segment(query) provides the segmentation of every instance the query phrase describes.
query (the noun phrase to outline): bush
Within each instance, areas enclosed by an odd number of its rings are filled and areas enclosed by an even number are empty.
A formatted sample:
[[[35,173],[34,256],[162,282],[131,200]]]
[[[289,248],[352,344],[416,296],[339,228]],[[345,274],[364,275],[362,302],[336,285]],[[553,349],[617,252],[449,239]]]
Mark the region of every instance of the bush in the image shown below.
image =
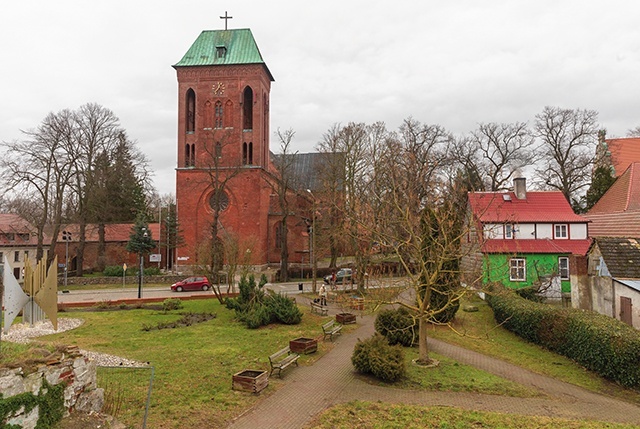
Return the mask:
[[[103,271],[103,275],[106,277],[121,277],[124,275],[124,271],[122,266],[106,266]]]
[[[390,345],[399,344],[403,346],[409,347],[417,343],[418,337],[416,321],[405,307],[401,307],[397,309],[382,310],[376,318],[374,325],[377,332],[384,336]]]
[[[302,319],[302,313],[299,309],[294,301],[283,295],[279,294],[274,294],[269,296],[267,304],[271,313],[276,320],[284,324],[291,325],[300,323]]]
[[[370,374],[381,380],[388,382],[393,382],[398,380],[404,376],[406,372],[404,357],[404,352],[401,346],[397,345],[393,346],[389,344],[385,338],[381,334],[376,334],[369,339],[362,341],[359,340],[355,346],[351,360],[356,370],[361,373]]]
[[[183,305],[181,300],[177,298],[170,298],[164,300],[162,306],[163,304],[163,311],[167,312],[168,311],[177,310],[183,308]]]
[[[144,268],[144,275],[147,276],[154,276],[159,275],[161,274],[161,270],[157,267],[147,267],[149,268]]]
[[[513,291],[497,288],[493,291],[489,302],[493,310],[496,322],[523,338],[569,358],[604,377],[627,387],[636,388],[640,386],[640,332],[633,328],[613,318],[593,312],[569,308],[554,307],[549,305],[528,301],[518,296]]]
[[[295,302],[283,295],[272,293],[267,294],[262,288],[267,282],[266,276],[262,276],[259,284],[256,284],[255,277],[251,275],[247,277],[243,276],[240,281],[239,288],[240,292],[238,298],[227,299],[225,303],[227,308],[235,310],[237,319],[243,323],[249,328],[254,329],[275,322],[279,322],[285,324],[299,324],[302,318],[302,314]]]

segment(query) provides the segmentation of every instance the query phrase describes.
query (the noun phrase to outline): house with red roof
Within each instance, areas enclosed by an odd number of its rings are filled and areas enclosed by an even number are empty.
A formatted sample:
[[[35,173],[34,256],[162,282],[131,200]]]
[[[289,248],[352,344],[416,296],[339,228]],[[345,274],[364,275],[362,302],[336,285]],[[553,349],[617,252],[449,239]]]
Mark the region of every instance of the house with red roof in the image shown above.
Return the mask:
[[[572,284],[580,266],[575,257],[584,257],[590,248],[591,241],[588,237],[588,220],[574,213],[569,203],[560,191],[526,191],[526,178],[515,178],[513,191],[503,192],[472,192],[468,193],[469,214],[468,219],[470,223],[467,244],[467,254],[462,262],[462,269],[468,273],[475,269],[481,272],[478,278],[483,284],[499,282],[511,288],[538,287],[549,297],[558,298],[572,291]]]
[[[599,144],[597,151],[597,156],[600,165],[605,165],[611,167],[612,173],[614,177],[619,177],[625,172],[632,163],[636,162],[640,162],[640,138],[635,137],[631,138],[622,138],[606,139],[604,133],[600,133]]]
[[[18,281],[22,281],[26,260],[30,262],[32,267],[36,265],[36,255],[37,247],[36,228],[31,225],[27,220],[16,214],[4,213],[0,213],[0,267],[6,269],[4,262],[6,257],[9,267]],[[45,237],[47,244],[49,239]],[[45,258],[47,254],[45,248]]]
[[[589,253],[587,261],[587,275],[581,278],[575,292],[577,298],[573,301],[573,305],[583,309],[592,310],[613,317],[640,329],[640,162],[631,162],[614,183],[585,216],[590,221],[589,232],[595,243]]]

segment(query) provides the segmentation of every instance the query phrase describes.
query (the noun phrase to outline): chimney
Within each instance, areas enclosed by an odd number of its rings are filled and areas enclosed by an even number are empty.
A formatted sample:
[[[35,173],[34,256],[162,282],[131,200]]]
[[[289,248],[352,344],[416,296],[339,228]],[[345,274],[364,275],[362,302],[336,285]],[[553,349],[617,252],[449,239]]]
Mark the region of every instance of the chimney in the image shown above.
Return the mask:
[[[514,178],[514,191],[515,195],[518,200],[525,200],[526,198],[526,178],[522,177],[518,178]]]

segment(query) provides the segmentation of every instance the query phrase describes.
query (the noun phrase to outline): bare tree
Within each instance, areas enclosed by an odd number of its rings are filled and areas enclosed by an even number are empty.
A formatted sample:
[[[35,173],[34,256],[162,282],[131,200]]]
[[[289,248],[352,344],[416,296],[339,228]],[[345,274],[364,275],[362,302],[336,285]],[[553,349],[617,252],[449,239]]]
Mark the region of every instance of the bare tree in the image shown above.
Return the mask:
[[[378,217],[375,228],[368,227],[375,237],[391,249],[407,274],[407,284],[412,299],[398,299],[392,303],[401,305],[410,310],[419,325],[419,344],[420,362],[430,363],[427,344],[427,324],[442,320],[442,315],[455,309],[464,292],[459,283],[459,262],[464,253],[460,245],[461,238],[465,236],[458,196],[453,195],[446,172],[455,170],[448,166],[453,137],[440,126],[422,124],[412,119],[407,119],[397,134],[386,138],[384,148],[378,152],[381,160],[377,165],[378,184],[371,204],[376,208],[385,207],[384,214]],[[434,300],[435,294],[440,299]],[[363,224],[361,228],[368,228]]]
[[[74,175],[73,166],[75,159],[69,148],[73,141],[73,113],[66,109],[56,114],[50,113],[36,130],[23,132],[28,140],[3,144],[7,154],[2,162],[3,170],[2,176],[8,190],[14,194],[15,198],[13,208],[36,227],[37,239],[36,259],[41,260],[43,255],[45,229],[50,224],[54,225],[52,236],[57,237],[67,190]],[[53,261],[55,240],[52,240],[49,257]]]
[[[282,131],[278,128],[277,133],[280,143],[280,150],[274,161],[277,171],[277,176],[267,177],[267,182],[278,199],[281,218],[280,223],[280,281],[288,281],[289,277],[288,273],[289,261],[288,235],[289,229],[289,218],[293,213],[292,190],[299,189],[298,183],[298,179],[295,174],[295,165],[297,152],[291,152],[291,143],[295,135],[294,131],[290,129]]]
[[[223,158],[224,148],[229,148],[233,141],[231,130],[215,129],[206,139],[203,146],[204,154],[198,158],[196,166],[206,172],[204,184],[211,190],[209,205],[212,211],[212,216],[209,226],[209,241],[199,243],[198,250],[199,270],[207,274],[212,284],[212,289],[219,301],[223,302],[220,273],[224,267],[225,248],[223,237],[224,228],[221,222],[221,215],[228,205],[228,199],[227,190],[230,182],[242,172],[242,165],[239,159]],[[195,183],[194,185],[199,187],[204,183]]]
[[[597,112],[592,110],[568,109],[547,106],[540,114],[536,115],[535,126],[535,132],[541,143],[539,147],[540,161],[536,173],[540,181],[545,187],[561,191],[576,211],[580,210],[581,204],[579,192],[589,185],[594,162],[598,137]]]
[[[477,168],[488,182],[487,190],[496,191],[507,189],[511,183],[515,172],[524,167],[532,165],[535,161],[535,157],[533,149],[534,139],[529,130],[526,123],[518,122],[511,124],[484,123],[479,125],[478,129],[473,132],[470,141],[472,150],[479,155],[480,162]]]

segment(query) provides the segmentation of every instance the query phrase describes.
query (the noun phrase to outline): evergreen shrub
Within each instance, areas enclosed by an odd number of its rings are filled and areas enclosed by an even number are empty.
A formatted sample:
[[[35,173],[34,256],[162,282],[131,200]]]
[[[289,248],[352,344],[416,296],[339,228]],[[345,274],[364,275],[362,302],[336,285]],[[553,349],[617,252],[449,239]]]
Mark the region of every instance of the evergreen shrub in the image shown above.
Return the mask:
[[[593,312],[570,308],[557,307],[525,300],[509,290],[494,286],[489,302],[493,310],[496,322],[523,338],[569,358],[607,379],[614,381],[626,387],[635,388],[640,387],[640,332],[632,327],[613,318]]]
[[[399,344],[403,346],[410,347],[418,342],[418,334],[416,321],[405,307],[401,307],[397,309],[389,309],[380,311],[377,316],[374,325],[376,331],[385,337],[390,345]]]
[[[385,337],[379,334],[375,335],[363,341],[359,340],[355,346],[351,361],[357,371],[364,374],[370,374],[379,379],[388,382],[393,382],[398,380],[404,376],[406,371],[404,356],[404,351],[400,345],[390,345],[385,338]]]

